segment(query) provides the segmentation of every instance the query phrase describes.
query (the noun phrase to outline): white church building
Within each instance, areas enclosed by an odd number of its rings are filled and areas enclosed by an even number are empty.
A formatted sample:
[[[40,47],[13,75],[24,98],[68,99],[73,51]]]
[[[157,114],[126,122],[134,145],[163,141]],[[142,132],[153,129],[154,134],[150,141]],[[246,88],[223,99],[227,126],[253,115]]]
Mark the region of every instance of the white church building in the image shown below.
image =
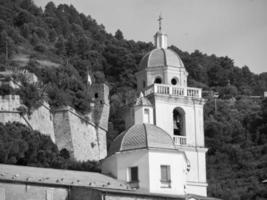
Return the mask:
[[[161,32],[161,23],[160,28],[154,37],[155,41],[155,48],[144,56],[140,63],[140,71],[136,72],[137,82],[137,88],[140,94],[135,103],[126,113],[125,118],[127,130],[123,132],[115,138],[110,147],[108,157],[102,162],[102,169],[103,173],[111,175],[116,178],[127,182],[138,191],[153,193],[176,195],[197,194],[195,195],[207,196],[206,165],[206,155],[207,150],[204,143],[204,129],[203,108],[205,101],[202,97],[202,91],[198,88],[187,87],[187,78],[188,74],[180,57],[173,51],[167,48],[167,35]]]

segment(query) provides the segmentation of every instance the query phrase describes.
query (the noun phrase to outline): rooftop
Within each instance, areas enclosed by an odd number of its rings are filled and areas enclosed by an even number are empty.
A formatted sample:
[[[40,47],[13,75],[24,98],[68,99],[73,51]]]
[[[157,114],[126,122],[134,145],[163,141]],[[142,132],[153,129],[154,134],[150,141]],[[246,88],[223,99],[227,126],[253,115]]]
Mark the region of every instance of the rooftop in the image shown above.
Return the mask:
[[[157,67],[161,67],[170,66],[180,68],[184,68],[184,65],[180,57],[173,51],[169,49],[162,48],[158,48],[156,49],[155,49],[146,54],[142,59],[139,66],[141,69],[146,68]]]
[[[117,152],[130,150],[143,149],[149,149],[153,148],[162,149],[176,150],[176,148],[170,135],[167,133],[162,129],[154,125],[150,124],[136,124],[131,127],[127,130],[123,132],[118,136],[115,138],[110,147],[109,151],[109,155],[110,155]]]
[[[94,188],[104,188],[124,190],[129,190],[130,188],[125,182],[117,180],[105,175],[98,173],[92,172],[76,171],[59,169],[43,168],[23,166],[10,165],[0,164],[0,181],[8,181],[12,180],[12,181],[32,183],[38,184],[42,184],[66,186],[80,186]]]

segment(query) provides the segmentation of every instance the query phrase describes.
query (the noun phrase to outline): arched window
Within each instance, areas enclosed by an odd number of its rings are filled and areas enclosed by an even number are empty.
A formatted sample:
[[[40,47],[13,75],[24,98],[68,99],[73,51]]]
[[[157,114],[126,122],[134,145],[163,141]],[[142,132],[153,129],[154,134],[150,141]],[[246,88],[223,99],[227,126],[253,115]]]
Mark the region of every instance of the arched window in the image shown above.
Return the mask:
[[[157,77],[157,79],[156,77],[154,83],[159,84],[163,83],[162,82],[162,81],[161,77]]]
[[[144,123],[150,123],[150,113],[148,108],[145,108],[144,111]]]
[[[185,136],[185,114],[183,110],[184,109],[179,108],[175,108],[173,111],[173,134],[176,135],[181,136]]]

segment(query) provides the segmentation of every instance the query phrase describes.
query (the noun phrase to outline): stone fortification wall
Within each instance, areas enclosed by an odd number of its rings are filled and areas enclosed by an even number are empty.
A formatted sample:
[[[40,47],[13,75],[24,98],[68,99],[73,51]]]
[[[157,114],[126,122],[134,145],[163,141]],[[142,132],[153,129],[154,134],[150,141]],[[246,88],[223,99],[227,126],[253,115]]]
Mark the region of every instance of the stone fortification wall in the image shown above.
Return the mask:
[[[18,95],[6,95],[4,96],[0,96],[0,110],[3,111],[7,110],[10,111],[17,111],[17,109],[21,104],[20,96]]]
[[[54,111],[54,124],[56,140],[56,145],[57,143],[59,150],[64,148],[68,150],[73,158],[80,161],[93,160],[99,160],[105,158],[107,153],[106,150],[106,131],[100,128],[96,128],[96,125],[88,120],[86,117],[80,115],[73,109],[67,106],[63,108]]]
[[[4,96],[0,96],[0,122],[4,123],[17,121],[23,124],[27,125],[27,124],[23,118],[19,113],[17,109],[20,105],[21,107],[20,97],[17,95],[6,95]]]
[[[80,161],[95,160],[100,160],[106,157],[107,153],[106,139],[106,135],[108,128],[109,108],[110,108],[108,99],[109,93],[109,89],[107,85],[103,84],[93,84],[90,90],[91,94],[95,99],[95,105],[87,116],[83,116],[79,114],[73,109],[69,107],[65,107],[61,109],[57,109],[52,114],[48,104],[44,103],[37,109],[33,110],[30,115],[22,113],[17,109],[23,105],[19,95],[14,95],[0,96],[0,122],[4,123],[16,121],[26,125],[31,128],[51,137],[52,141],[56,143],[59,149],[67,149],[73,158]]]
[[[19,111],[17,109],[21,106],[22,106],[21,100],[19,95],[7,95],[5,96],[0,96],[0,122],[4,123],[11,122],[19,122],[26,125],[27,126],[42,133],[42,134],[50,136],[53,142],[54,141],[55,142],[54,130],[53,125],[53,119],[51,114],[50,113],[49,105],[46,102],[37,109],[35,109],[31,115],[26,115],[28,114],[21,115]]]
[[[93,84],[90,89],[90,94],[92,99],[93,98],[95,101],[95,106],[92,111],[92,116],[93,122],[103,129],[108,130],[108,123],[110,106],[109,101],[109,87],[105,84]]]
[[[70,122],[68,109],[67,107],[64,109],[59,109],[54,111],[53,118],[54,119],[53,121],[54,125],[55,137],[56,144],[60,150],[63,149],[67,149],[72,157],[74,157],[74,152],[72,143],[72,139],[70,126]]]
[[[50,136],[53,142],[55,142],[55,138],[53,122],[53,116],[51,112],[50,113],[50,108],[48,104],[45,101],[39,108],[34,110],[31,115],[26,115],[25,117],[29,124],[31,125],[32,129],[40,131],[42,134]]]
[[[93,119],[94,122],[100,127],[106,130],[107,132],[108,128],[108,122],[109,116],[110,106],[106,104],[96,103],[95,108],[92,115]]]
[[[107,131],[101,128],[97,128],[97,130],[96,130],[98,134],[99,146],[99,158],[100,160],[105,158],[107,155],[107,141],[106,137]]]

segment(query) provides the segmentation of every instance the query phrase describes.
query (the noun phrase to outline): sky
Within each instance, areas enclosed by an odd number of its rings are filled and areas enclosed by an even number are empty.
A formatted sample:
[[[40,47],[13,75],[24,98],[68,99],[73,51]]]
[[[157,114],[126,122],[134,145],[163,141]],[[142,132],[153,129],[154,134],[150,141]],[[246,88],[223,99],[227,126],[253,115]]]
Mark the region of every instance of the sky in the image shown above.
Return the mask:
[[[267,0],[52,0],[56,5],[64,3],[73,5],[78,11],[90,16],[95,19],[99,24],[103,24],[107,32],[114,34],[119,29],[122,31],[125,38],[130,40],[152,42],[153,36],[158,29],[158,18],[161,13],[162,16],[162,31],[168,34],[168,45],[174,45],[184,51],[192,52],[197,49],[209,55],[214,54],[218,56],[227,56],[234,60],[235,65],[240,67],[247,65],[253,73],[267,72]],[[33,0],[36,5],[43,7],[51,0]]]

